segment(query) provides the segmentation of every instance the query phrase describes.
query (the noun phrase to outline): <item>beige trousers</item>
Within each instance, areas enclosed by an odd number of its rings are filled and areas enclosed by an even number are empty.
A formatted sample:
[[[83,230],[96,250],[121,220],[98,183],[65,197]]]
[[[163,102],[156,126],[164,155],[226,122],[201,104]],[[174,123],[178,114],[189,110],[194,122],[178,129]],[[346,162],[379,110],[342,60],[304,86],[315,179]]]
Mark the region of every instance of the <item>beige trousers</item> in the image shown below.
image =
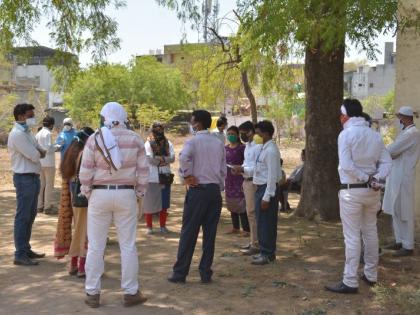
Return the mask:
[[[78,256],[79,257],[86,257],[87,251],[87,208],[81,208],[73,207],[73,232],[72,239],[69,251],[69,256],[72,257]]]
[[[38,209],[43,208],[47,209],[52,207],[52,195],[54,187],[55,173],[55,167],[42,167],[40,175],[40,183],[41,181],[40,192],[38,198],[38,203],[37,207]]]
[[[253,183],[252,181],[246,181],[246,179],[243,183],[243,190],[245,197],[246,205],[246,209],[249,222],[250,230],[250,242],[252,246],[259,247],[258,243],[257,224],[255,212],[255,197],[256,187]]]

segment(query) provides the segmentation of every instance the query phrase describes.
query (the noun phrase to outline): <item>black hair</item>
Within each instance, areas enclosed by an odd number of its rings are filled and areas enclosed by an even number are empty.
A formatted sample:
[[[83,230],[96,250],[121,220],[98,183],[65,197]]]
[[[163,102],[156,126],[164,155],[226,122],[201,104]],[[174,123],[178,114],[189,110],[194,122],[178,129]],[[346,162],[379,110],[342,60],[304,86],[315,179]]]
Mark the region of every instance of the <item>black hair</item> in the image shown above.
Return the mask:
[[[160,122],[154,122],[152,125],[152,130],[156,128],[160,128],[164,129],[164,125]]]
[[[255,125],[255,129],[259,129],[261,132],[266,133],[267,133],[272,137],[274,133],[274,127],[271,121],[265,120],[259,122]]]
[[[45,127],[49,127],[54,126],[55,122],[55,119],[53,117],[47,116],[43,119],[43,126]]]
[[[204,110],[195,110],[192,114],[192,116],[196,122],[200,122],[202,125],[203,129],[207,129],[210,128],[212,120],[211,118],[211,114],[208,111]]]
[[[255,133],[255,129],[254,125],[251,121],[247,121],[243,123],[238,127],[240,131],[242,130],[247,132],[252,131],[254,133]]]
[[[226,130],[228,131],[232,130],[239,135],[239,128],[236,126],[231,126]]]
[[[364,112],[363,112],[361,116],[362,117],[366,120],[366,122],[370,123],[368,124],[371,125],[372,123],[372,119],[370,115]]]
[[[363,107],[360,102],[360,101],[356,99],[352,99],[348,98],[343,101],[343,106],[345,107],[347,114],[347,116],[352,117],[362,117],[363,111]]]
[[[223,125],[227,125],[227,118],[223,116],[221,116],[217,121],[217,127],[221,127]]]
[[[18,121],[20,115],[25,115],[27,111],[34,110],[35,108],[32,104],[22,103],[21,104],[17,104],[14,108],[13,114],[16,122],[17,121]]]
[[[88,127],[82,127],[79,132],[77,132],[75,136],[75,140],[79,141],[79,140],[85,143],[90,136],[91,135],[95,132],[94,131],[92,128]]]

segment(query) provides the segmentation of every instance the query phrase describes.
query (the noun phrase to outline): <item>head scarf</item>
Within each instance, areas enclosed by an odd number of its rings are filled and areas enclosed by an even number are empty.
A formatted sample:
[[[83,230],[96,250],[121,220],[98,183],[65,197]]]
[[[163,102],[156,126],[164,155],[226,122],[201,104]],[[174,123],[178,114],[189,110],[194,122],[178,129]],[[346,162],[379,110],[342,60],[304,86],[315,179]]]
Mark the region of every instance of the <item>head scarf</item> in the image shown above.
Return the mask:
[[[102,134],[102,137],[99,137],[98,143],[103,152],[105,157],[116,170],[120,169],[122,165],[122,157],[120,149],[116,138],[112,133],[111,129],[116,126],[122,126],[124,127],[127,120],[127,114],[123,107],[119,103],[115,102],[110,102],[105,104],[100,113],[104,118],[104,126],[100,130]]]

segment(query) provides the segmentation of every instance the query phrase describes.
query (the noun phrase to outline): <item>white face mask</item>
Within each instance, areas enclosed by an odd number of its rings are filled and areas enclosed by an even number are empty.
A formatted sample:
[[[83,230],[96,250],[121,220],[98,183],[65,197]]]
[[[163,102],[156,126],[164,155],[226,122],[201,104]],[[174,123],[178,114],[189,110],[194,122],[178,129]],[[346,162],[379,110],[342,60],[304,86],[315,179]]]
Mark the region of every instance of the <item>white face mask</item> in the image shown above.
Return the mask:
[[[30,118],[26,119],[26,125],[30,128],[35,127],[37,124],[36,120],[33,116],[33,118]]]
[[[71,126],[67,125],[66,124],[63,128],[64,131],[69,131],[73,128]]]
[[[190,123],[189,128],[189,130],[192,135],[194,135],[198,132],[197,131]]]

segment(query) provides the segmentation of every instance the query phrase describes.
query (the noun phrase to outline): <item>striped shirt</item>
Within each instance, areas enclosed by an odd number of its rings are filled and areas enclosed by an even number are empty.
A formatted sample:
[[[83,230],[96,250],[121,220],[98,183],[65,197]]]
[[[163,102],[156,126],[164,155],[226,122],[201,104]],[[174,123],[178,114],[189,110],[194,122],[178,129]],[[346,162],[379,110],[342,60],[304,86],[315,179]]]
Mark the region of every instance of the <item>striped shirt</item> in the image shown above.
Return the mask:
[[[136,192],[138,197],[143,197],[147,186],[149,175],[149,166],[146,157],[144,143],[138,134],[123,127],[115,127],[111,129],[112,133],[117,139],[118,145],[120,149],[122,157],[122,167],[117,171],[111,168],[105,160],[100,151],[96,148],[94,135],[91,136],[86,143],[83,153],[82,162],[79,176],[81,184],[81,192],[89,198],[93,185],[132,185],[136,187]]]

